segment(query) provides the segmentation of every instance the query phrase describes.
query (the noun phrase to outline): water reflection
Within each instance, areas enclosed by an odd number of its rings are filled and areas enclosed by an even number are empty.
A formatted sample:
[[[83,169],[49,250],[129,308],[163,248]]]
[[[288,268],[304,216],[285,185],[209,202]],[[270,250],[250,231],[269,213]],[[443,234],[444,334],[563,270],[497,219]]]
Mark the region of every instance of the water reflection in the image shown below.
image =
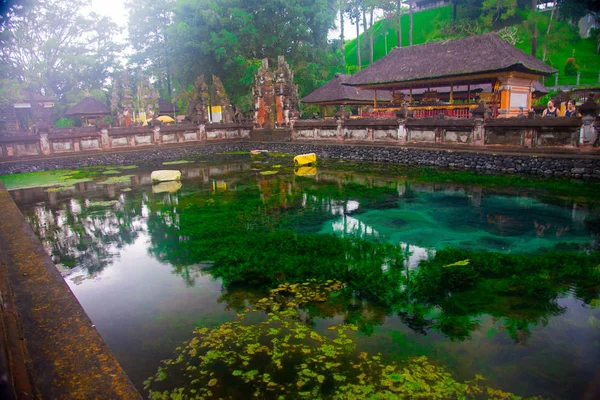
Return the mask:
[[[247,279],[257,286],[224,285],[213,279],[216,259],[234,260],[244,266],[267,261],[268,267],[304,251],[302,237],[314,234],[332,234],[339,238],[396,244],[406,264],[380,263],[378,278],[392,272],[401,276],[390,301],[382,289],[380,302],[367,300],[359,291],[305,308],[302,321],[319,330],[327,319],[356,324],[363,334],[362,346],[388,352],[393,357],[429,353],[467,377],[488,368],[493,371],[487,375],[512,382],[520,393],[539,393],[545,386],[553,388],[548,393],[564,393],[560,385],[538,377],[552,354],[565,354],[564,346],[586,367],[555,366],[568,378],[576,369],[581,377],[571,393],[580,393],[593,369],[593,362],[595,345],[593,321],[599,320],[598,287],[557,271],[539,271],[517,276],[512,272],[499,270],[474,280],[469,288],[451,288],[450,275],[424,281],[415,278],[417,264],[449,246],[472,250],[491,250],[509,253],[534,252],[543,248],[597,249],[600,235],[599,210],[591,204],[549,202],[528,191],[512,192],[460,186],[408,182],[392,178],[319,170],[307,176],[282,171],[274,176],[262,176],[248,163],[182,167],[182,186],[159,189],[151,185],[150,170],[133,175],[130,182],[102,186],[94,182],[79,184],[69,191],[50,193],[38,188],[11,192],[40,239],[113,350],[137,385],[155,371],[159,359],[165,358],[196,324],[214,324],[255,303],[265,294],[258,286],[265,281],[258,273]],[[272,233],[289,231],[300,236],[285,236],[298,242],[276,251],[268,247],[278,239]],[[564,338],[576,330],[580,340],[559,342],[552,337]],[[531,348],[549,353],[549,357],[533,357]],[[525,365],[516,368],[520,356],[528,357]],[[336,240],[321,242],[335,250]],[[462,362],[478,364],[469,372]],[[508,361],[498,361],[503,353]]]

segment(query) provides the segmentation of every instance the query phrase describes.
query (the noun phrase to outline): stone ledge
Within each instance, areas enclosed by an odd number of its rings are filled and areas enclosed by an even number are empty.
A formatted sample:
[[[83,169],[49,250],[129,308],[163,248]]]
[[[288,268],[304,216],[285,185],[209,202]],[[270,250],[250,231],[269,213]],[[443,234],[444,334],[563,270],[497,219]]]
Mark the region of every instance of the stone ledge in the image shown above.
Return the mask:
[[[106,345],[79,303],[50,259],[8,192],[0,181],[0,257],[7,271],[0,277],[9,280],[2,282],[2,287],[8,286],[15,306],[14,314],[17,319],[21,341],[29,356],[29,373],[33,378],[34,388],[31,397],[35,399],[35,392],[48,399],[85,399],[100,398],[123,399],[142,399],[139,394]]]

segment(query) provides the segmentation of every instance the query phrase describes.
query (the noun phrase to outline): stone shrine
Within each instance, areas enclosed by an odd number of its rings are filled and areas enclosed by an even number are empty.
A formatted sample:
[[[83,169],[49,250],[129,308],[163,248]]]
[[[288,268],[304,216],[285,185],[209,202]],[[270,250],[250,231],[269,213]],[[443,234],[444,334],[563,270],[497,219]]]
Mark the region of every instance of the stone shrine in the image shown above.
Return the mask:
[[[196,81],[188,105],[185,117],[188,121],[199,124],[208,122],[208,107],[210,98],[208,88],[203,75],[200,75]]]
[[[229,123],[234,122],[234,113],[233,108],[227,95],[224,87],[219,77],[214,75],[212,76],[211,99],[211,106],[221,106],[221,122],[225,123]]]
[[[255,87],[253,88],[254,106],[254,120],[256,128],[263,128],[270,129],[286,127],[290,126],[290,119],[297,115],[299,106],[297,86],[293,82],[294,77],[289,64],[285,61],[283,56],[278,56],[278,67],[274,72],[269,69],[268,59],[263,59],[262,64],[257,73]]]

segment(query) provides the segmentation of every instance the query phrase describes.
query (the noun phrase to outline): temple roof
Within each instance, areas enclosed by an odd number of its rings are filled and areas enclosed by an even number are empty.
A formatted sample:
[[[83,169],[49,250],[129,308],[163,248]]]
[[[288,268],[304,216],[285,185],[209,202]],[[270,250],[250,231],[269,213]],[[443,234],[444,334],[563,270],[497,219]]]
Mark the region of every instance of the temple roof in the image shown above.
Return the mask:
[[[547,94],[551,91],[548,88],[538,81],[535,81],[533,84],[533,90],[534,94],[541,95]]]
[[[381,84],[398,84],[452,77],[468,78],[470,76],[506,71],[515,71],[529,73],[536,75],[548,75],[558,71],[530,55],[526,54],[499,37],[497,33],[491,32],[486,34],[407,47],[395,48],[386,56],[348,79],[346,85],[363,86]]]
[[[159,110],[159,114],[173,114],[174,112],[178,112],[181,110],[177,105],[163,99],[158,98]]]
[[[374,100],[374,90],[357,90],[356,88],[344,85],[351,76],[342,74],[336,74],[336,76],[330,81],[300,100],[304,103],[321,104],[373,104]],[[389,91],[377,91],[377,100],[383,102],[388,102],[392,99]]]
[[[67,109],[65,114],[70,116],[81,115],[88,115],[92,116],[103,115],[110,115],[111,111],[110,108],[101,102],[91,97],[86,97],[75,105]]]
[[[24,89],[23,88],[20,92],[23,101],[36,102],[53,102],[57,99],[56,98],[52,96],[46,96]]]

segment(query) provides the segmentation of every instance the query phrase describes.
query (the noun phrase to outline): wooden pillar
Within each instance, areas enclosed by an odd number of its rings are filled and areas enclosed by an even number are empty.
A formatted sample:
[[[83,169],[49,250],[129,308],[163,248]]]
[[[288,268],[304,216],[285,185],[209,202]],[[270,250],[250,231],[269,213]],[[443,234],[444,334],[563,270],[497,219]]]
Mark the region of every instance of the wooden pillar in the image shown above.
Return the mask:
[[[409,103],[412,104],[413,98],[412,91],[412,87],[410,87],[409,94]]]
[[[453,97],[453,83],[451,83],[450,90],[450,95],[449,100],[450,104],[451,104],[455,103],[452,101],[454,100]]]
[[[377,90],[374,90],[374,108],[377,108]]]
[[[510,99],[510,91],[507,89],[502,89],[500,95],[500,109],[508,110],[509,109]]]
[[[471,95],[470,88],[470,84],[468,84],[468,91],[467,100],[467,104],[470,104],[470,102],[471,98],[470,100]]]

